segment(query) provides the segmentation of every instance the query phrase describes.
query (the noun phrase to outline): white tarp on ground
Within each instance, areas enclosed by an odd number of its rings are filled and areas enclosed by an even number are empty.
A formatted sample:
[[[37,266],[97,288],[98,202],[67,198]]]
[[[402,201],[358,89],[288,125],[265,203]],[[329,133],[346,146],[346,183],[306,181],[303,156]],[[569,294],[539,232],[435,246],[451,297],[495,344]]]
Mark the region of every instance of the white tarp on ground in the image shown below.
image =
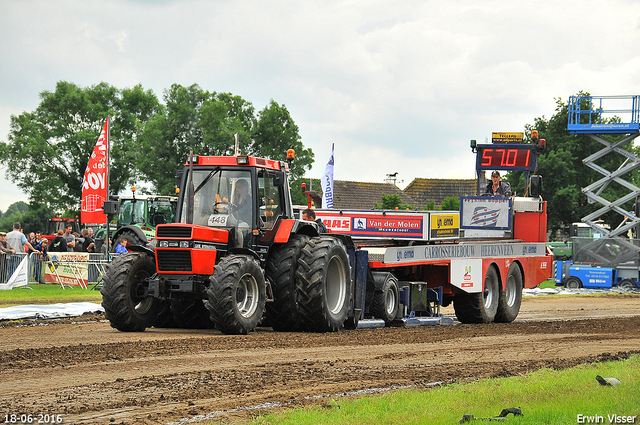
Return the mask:
[[[88,302],[77,302],[75,303],[62,303],[46,305],[23,305],[4,308],[0,308],[0,320],[36,319],[48,319],[70,317],[76,317],[88,312],[100,313],[104,311],[103,307],[99,304]]]
[[[611,293],[616,293],[620,294],[631,293],[635,294],[640,293],[640,288],[632,289],[627,289],[616,287],[608,289],[589,289],[585,288],[573,289],[569,289],[562,287],[557,287],[553,288],[546,288],[542,289],[538,288],[527,289],[523,289],[523,295],[530,296],[547,295],[592,294],[600,293],[604,294]]]

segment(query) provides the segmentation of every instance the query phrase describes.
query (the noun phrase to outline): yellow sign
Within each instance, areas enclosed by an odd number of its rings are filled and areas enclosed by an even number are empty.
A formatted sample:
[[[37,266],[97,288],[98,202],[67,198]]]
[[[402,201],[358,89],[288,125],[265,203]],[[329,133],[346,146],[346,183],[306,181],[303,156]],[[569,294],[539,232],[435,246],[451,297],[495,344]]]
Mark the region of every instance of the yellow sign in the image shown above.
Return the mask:
[[[459,213],[432,213],[430,215],[430,240],[445,238],[459,238]]]
[[[524,133],[520,132],[492,132],[492,143],[523,143],[524,137]]]

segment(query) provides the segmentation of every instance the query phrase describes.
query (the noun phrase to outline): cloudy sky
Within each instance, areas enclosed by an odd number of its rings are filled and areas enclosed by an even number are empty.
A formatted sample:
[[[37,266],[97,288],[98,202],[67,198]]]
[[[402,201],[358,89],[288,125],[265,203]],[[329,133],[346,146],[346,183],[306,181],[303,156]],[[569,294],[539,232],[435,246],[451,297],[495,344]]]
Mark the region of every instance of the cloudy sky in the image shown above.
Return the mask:
[[[0,142],[8,139],[10,116],[34,110],[40,102],[39,92],[55,90],[56,81],[65,80],[86,87],[104,81],[120,89],[140,84],[160,96],[172,84],[197,84],[207,91],[230,92],[251,102],[258,111],[272,99],[286,106],[300,129],[303,143],[314,151],[317,160],[308,177],[320,177],[335,142],[335,179],[382,182],[388,173],[397,172],[403,188],[415,178],[474,178],[474,158],[469,148],[469,139],[489,140],[493,131],[521,131],[538,116],[550,117],[555,111],[555,98],[565,99],[581,90],[597,95],[640,94],[640,2],[619,0],[595,1],[534,0],[456,1],[368,0],[330,1],[244,0],[190,1],[0,0]],[[0,167],[0,210],[27,197],[6,178],[6,168]]]

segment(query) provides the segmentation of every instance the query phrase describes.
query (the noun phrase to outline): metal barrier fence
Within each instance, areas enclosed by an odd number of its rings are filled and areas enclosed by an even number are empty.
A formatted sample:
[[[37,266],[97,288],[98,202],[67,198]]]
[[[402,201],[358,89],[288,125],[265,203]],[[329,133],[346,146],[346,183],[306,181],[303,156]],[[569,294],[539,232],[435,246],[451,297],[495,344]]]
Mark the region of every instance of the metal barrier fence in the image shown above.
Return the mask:
[[[44,256],[37,251],[30,254],[23,253],[10,255],[0,254],[0,284],[7,284],[26,256],[28,259],[26,265],[28,272],[28,283],[44,283],[59,284],[63,286],[71,285],[85,287],[98,284],[110,259],[106,254],[101,253],[78,255],[74,253],[51,253]]]

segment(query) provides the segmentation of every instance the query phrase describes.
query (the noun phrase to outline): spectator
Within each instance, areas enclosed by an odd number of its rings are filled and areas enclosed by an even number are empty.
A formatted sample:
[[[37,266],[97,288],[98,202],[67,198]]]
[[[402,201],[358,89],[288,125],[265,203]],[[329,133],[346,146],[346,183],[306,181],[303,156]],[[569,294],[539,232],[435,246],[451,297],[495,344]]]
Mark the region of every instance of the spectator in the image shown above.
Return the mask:
[[[59,229],[56,236],[53,240],[48,250],[50,252],[67,252],[67,250],[66,241],[64,237],[63,230]]]
[[[318,223],[319,233],[327,233],[327,229],[321,219],[316,219],[316,215],[312,208],[308,208],[302,211],[302,219],[306,221],[310,221]]]
[[[47,258],[48,239],[39,237],[37,233],[36,240],[39,240],[39,243],[34,247],[40,251],[38,258],[35,258],[34,265],[34,277],[38,283],[44,284],[45,282],[42,275],[42,265],[44,261],[47,261],[48,257]]]
[[[119,240],[119,243],[116,248],[116,254],[119,254],[128,252],[127,248],[126,247],[128,243],[128,242],[124,237]]]
[[[93,253],[95,245],[94,240],[90,235],[90,234],[89,230],[85,228],[86,229],[82,229],[81,233],[83,238],[84,238],[81,250],[83,252]]]
[[[84,238],[78,233],[77,232],[73,232],[74,240],[75,243],[73,249],[74,252],[83,252],[82,247],[84,242]]]
[[[21,226],[19,222],[15,222],[13,226],[13,230],[6,235],[6,240],[8,244],[12,247],[16,254],[24,254],[25,248],[30,249],[35,251],[34,247],[30,243],[27,239],[25,235],[21,231]],[[10,259],[9,264],[7,278],[9,278],[13,273],[22,260],[22,257],[17,257]]]
[[[0,252],[4,254],[11,254],[9,255],[15,254],[15,250],[10,246],[6,240],[6,238],[7,234],[4,232],[0,232]]]
[[[0,282],[6,282],[7,278],[7,270],[8,258],[15,253],[15,250],[7,243],[6,238],[6,232],[0,232]]]
[[[72,233],[72,225],[68,223],[65,226],[63,237],[65,239],[67,250],[66,248],[66,252],[73,252],[75,247],[75,237]],[[59,252],[63,252],[65,251],[61,251]]]
[[[21,227],[19,222],[15,222],[13,226],[13,230],[6,235],[6,239],[10,246],[14,249],[16,253],[25,253],[25,246],[30,249],[34,250],[34,248],[29,242],[22,232],[20,231]]]

